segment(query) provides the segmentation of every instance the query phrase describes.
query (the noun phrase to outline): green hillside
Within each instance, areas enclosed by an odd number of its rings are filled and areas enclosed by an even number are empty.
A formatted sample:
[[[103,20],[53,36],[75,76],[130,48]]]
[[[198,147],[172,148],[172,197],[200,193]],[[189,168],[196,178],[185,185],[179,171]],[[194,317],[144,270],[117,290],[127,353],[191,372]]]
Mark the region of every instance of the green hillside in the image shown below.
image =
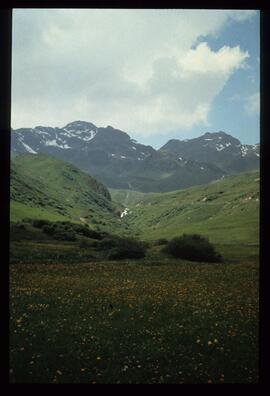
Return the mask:
[[[29,155],[17,156],[12,162],[11,167],[11,221],[19,221],[27,217],[32,219],[37,218],[49,219],[53,221],[60,220],[68,220],[78,222],[87,223],[93,228],[114,229],[117,231],[120,227],[120,221],[117,212],[117,205],[112,202],[109,192],[106,187],[87,174],[81,171],[72,165],[66,163],[44,155]]]
[[[86,223],[93,229],[105,231],[111,234],[120,234],[151,241],[155,241],[161,238],[171,239],[184,233],[198,233],[209,238],[215,245],[219,245],[222,254],[223,245],[226,245],[226,252],[231,251],[232,256],[245,255],[244,251],[240,252],[240,245],[248,249],[258,249],[259,239],[259,172],[253,172],[232,176],[204,185],[167,193],[145,193],[129,190],[108,190],[94,179],[74,166],[44,155],[23,155],[13,159],[11,169],[11,222],[17,222],[27,218],[34,219],[44,219],[52,221],[69,221],[77,223]],[[123,212],[123,208],[129,208],[123,216],[119,217],[120,212]],[[153,253],[159,255],[159,250],[154,249]]]
[[[124,222],[143,238],[150,240],[161,238],[171,238],[180,234],[194,232],[207,236],[215,243],[239,243],[258,244],[259,238],[259,172],[251,172],[222,179],[203,186],[198,186],[183,190],[168,193],[143,195],[141,199],[129,206],[129,211],[122,221]]]
[[[113,201],[120,204],[124,206],[127,206],[134,205],[144,199],[145,196],[148,196],[155,195],[155,193],[145,193],[137,191],[124,189],[109,189],[110,194]]]

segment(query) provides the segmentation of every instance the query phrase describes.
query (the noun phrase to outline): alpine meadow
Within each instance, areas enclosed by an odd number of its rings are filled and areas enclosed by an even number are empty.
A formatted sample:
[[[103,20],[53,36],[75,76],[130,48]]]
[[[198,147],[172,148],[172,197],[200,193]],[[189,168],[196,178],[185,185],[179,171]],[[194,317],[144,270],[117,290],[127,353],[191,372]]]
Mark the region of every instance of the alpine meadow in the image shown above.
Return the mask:
[[[246,384],[259,383],[259,217],[260,213],[259,68],[259,10],[107,9],[44,9],[13,9],[11,166],[10,181],[10,383],[69,384]]]

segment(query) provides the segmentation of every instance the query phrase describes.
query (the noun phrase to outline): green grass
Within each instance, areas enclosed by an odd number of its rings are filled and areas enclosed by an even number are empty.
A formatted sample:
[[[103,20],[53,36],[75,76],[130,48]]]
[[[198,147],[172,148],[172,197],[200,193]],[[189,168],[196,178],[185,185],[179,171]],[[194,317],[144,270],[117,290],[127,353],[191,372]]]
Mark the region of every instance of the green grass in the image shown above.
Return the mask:
[[[145,193],[137,191],[121,189],[114,189],[110,188],[109,190],[113,201],[118,203],[124,206],[135,205],[147,196],[152,196],[150,195],[154,193]]]
[[[158,194],[146,194],[136,204],[128,206],[130,210],[129,214],[123,218],[123,222],[127,224],[131,229],[143,238],[150,240],[165,238],[170,239],[184,233],[199,233],[209,238],[212,243],[239,244],[259,243],[259,175],[257,171],[226,178],[217,182],[168,193]]]
[[[255,261],[245,261],[234,264],[207,264],[173,261],[157,265],[131,261],[120,264],[111,262],[78,264],[21,264],[11,265],[10,272],[10,382],[15,383],[205,383],[256,383],[258,379],[258,266]]]
[[[18,202],[14,201],[10,201],[10,213],[11,221],[13,222],[17,222],[23,220],[24,218],[39,219],[44,219],[54,221],[62,221],[67,220],[70,218],[68,216],[64,216],[53,212],[48,209],[44,209],[40,207],[31,207],[25,204]]]
[[[68,220],[79,223],[84,210],[92,209],[106,231],[140,237],[151,242],[146,257],[140,260],[105,261],[106,253],[91,245],[91,239],[80,237],[74,242],[58,241],[30,224],[11,224],[10,307],[10,382],[15,383],[216,383],[258,383],[258,326],[259,174],[251,172],[206,185],[164,194],[142,194],[134,192],[116,191],[114,197],[121,204],[129,203],[130,213],[121,220],[111,214],[118,205],[110,204],[112,211],[103,209],[102,200],[93,204],[93,200],[81,197],[82,190],[78,190],[70,208],[64,205],[65,215],[60,214],[52,205],[44,206],[37,204],[43,200],[41,185],[33,174],[28,180],[34,177],[35,183],[18,184],[25,192],[23,202],[12,200],[11,205],[11,219],[19,221],[26,217],[55,221]],[[163,246],[155,244],[156,240],[163,237],[169,239],[184,233],[201,233],[208,237],[225,259],[221,264],[197,263],[174,259],[161,252]],[[60,204],[75,191],[54,190],[51,180],[44,191],[52,201]],[[88,247],[82,248],[80,243],[87,240]]]
[[[126,226],[120,223],[117,213],[119,206],[111,201],[109,192],[105,187],[90,176],[69,164],[55,159],[45,155],[23,155],[15,158],[12,163],[11,170],[11,221],[19,221],[26,217],[31,218],[39,218],[53,220],[70,220],[76,222],[84,222],[89,224],[93,229],[101,228],[108,231],[113,229],[116,233],[120,233],[124,232]]]

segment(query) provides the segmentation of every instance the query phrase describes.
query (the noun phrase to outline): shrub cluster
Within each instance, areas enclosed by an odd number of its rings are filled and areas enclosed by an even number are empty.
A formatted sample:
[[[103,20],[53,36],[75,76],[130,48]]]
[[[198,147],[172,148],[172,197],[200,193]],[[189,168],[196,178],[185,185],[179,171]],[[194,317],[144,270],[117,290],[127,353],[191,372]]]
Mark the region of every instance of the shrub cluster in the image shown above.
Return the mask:
[[[105,238],[99,242],[98,247],[99,250],[109,250],[117,246],[118,240],[119,239],[111,237],[107,237]]]
[[[47,220],[39,219],[34,219],[36,220],[32,220],[32,225],[37,228],[43,228],[45,226],[49,226],[47,225],[51,224],[51,222]]]
[[[101,234],[93,230],[89,229],[88,225],[84,225],[72,223],[67,221],[62,221],[54,222],[47,220],[38,219],[32,221],[32,225],[37,228],[41,228],[45,234],[46,233],[54,238],[60,240],[75,241],[78,234],[86,237],[98,240],[102,239],[103,237]]]
[[[108,234],[104,232],[91,230],[88,225],[76,224],[66,221],[59,221],[55,222],[41,219],[35,220],[27,219],[27,222],[31,223],[34,227],[41,229],[45,233],[58,240],[69,241],[75,241],[79,239],[79,245],[81,249],[90,249],[94,248],[100,251],[104,252],[104,256],[111,260],[129,259],[139,259],[144,257],[148,246],[147,242],[142,242],[133,238],[126,238]],[[86,238],[78,238],[79,236],[86,237]],[[91,238],[88,241],[87,238]]]
[[[111,260],[125,259],[128,258],[133,259],[137,259],[145,257],[147,246],[145,243],[132,238],[119,238],[116,242],[114,247],[110,250],[108,257]]]
[[[168,240],[164,238],[162,238],[158,239],[155,243],[155,245],[159,246],[164,245],[166,245],[168,242]]]
[[[171,240],[164,249],[165,252],[170,254],[176,257],[193,261],[218,262],[222,262],[222,256],[218,253],[216,251],[214,247],[207,238],[197,234],[184,234],[183,236],[177,237]]]

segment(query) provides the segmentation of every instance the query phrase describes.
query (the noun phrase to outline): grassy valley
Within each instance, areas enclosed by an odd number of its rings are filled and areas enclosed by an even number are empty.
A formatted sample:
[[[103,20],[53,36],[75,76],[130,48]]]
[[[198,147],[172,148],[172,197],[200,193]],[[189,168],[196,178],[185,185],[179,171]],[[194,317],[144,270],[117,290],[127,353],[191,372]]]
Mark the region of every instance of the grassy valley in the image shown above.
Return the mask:
[[[90,384],[191,383],[258,383],[258,340],[259,276],[258,259],[259,237],[259,172],[254,172],[233,176],[204,185],[162,194],[144,193],[128,190],[108,190],[86,174],[63,162],[44,156],[27,155],[15,158],[12,166],[11,185],[10,318],[10,382],[15,383],[86,383]],[[171,256],[163,250],[168,241],[184,233],[198,233],[209,238],[223,258],[222,262],[191,261]]]
[[[259,240],[259,172],[251,172],[222,179],[205,185],[163,194],[150,194],[138,195],[130,191],[128,215],[124,217],[124,221],[142,237],[148,240],[154,240],[160,238],[171,238],[183,233],[199,233],[208,237],[215,243],[258,244]],[[119,200],[122,193],[122,204],[125,200],[124,192],[113,193]]]

